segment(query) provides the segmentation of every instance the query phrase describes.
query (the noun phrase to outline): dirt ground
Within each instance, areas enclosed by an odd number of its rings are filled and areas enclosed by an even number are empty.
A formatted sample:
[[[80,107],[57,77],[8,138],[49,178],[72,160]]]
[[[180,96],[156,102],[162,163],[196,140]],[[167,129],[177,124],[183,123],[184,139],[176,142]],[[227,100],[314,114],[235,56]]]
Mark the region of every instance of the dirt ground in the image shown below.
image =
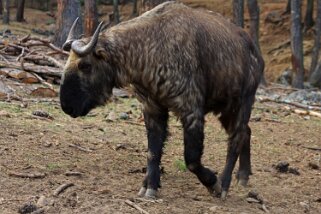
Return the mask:
[[[304,147],[314,147],[321,148],[321,120],[313,117],[307,120],[300,116],[283,112],[281,106],[256,103],[252,116],[252,155],[253,175],[247,188],[240,187],[233,181],[227,201],[223,202],[217,198],[212,198],[194,175],[187,171],[183,163],[182,148],[182,129],[174,116],[170,119],[170,135],[166,144],[162,164],[164,171],[162,178],[162,187],[159,200],[151,202],[137,199],[136,194],[140,187],[146,162],[146,144],[145,129],[141,120],[140,105],[135,99],[121,98],[103,108],[96,109],[85,117],[73,119],[63,113],[55,100],[48,102],[14,102],[10,103],[0,102],[0,184],[0,213],[17,213],[18,209],[27,203],[35,204],[42,195],[46,197],[45,213],[140,213],[125,203],[125,199],[130,199],[149,213],[263,213],[259,204],[246,202],[248,191],[254,190],[260,194],[271,213],[302,213],[306,210],[312,213],[321,213],[321,171],[308,167],[309,162],[320,163],[320,151],[311,150]],[[224,164],[226,149],[226,135],[214,116],[208,115],[206,119],[206,131],[204,164],[221,173]],[[300,175],[276,173],[271,166],[284,160],[299,171]],[[11,173],[43,173],[46,177],[35,179],[14,177]],[[56,197],[52,194],[59,186],[66,183],[75,184]],[[52,119],[44,119],[31,115],[36,109],[48,112]],[[123,112],[128,112],[129,120],[118,119]],[[67,176],[66,172],[80,172],[81,176]],[[72,144],[80,146],[84,150],[71,146]],[[115,119],[108,120],[112,114]]]
[[[194,175],[187,171],[183,161],[183,139],[180,124],[174,116],[170,120],[170,134],[165,147],[162,163],[164,171],[162,175],[162,186],[159,199],[152,201],[141,199],[136,196],[144,176],[147,144],[145,128],[141,118],[140,104],[133,98],[119,98],[106,106],[94,110],[86,117],[73,119],[63,113],[57,98],[38,100],[29,96],[22,90],[24,101],[0,102],[0,213],[6,214],[17,213],[22,207],[26,209],[36,205],[39,212],[54,214],[59,213],[141,213],[124,202],[130,200],[150,214],[169,213],[264,213],[260,203],[250,203],[246,200],[249,191],[256,191],[264,199],[264,203],[270,213],[321,213],[321,169],[311,169],[308,163],[313,163],[320,167],[321,151],[313,150],[307,148],[321,148],[321,119],[316,117],[305,117],[285,111],[281,105],[273,103],[256,103],[253,111],[250,125],[252,129],[252,158],[253,174],[250,179],[249,186],[245,188],[241,187],[233,180],[228,197],[226,201],[211,197]],[[281,72],[290,66],[290,47],[286,46],[280,50],[268,52],[284,42],[289,38],[289,15],[284,15],[280,24],[265,23],[265,18],[270,11],[281,13],[285,7],[285,1],[263,0],[261,4],[261,47],[266,63],[266,76],[269,81],[274,81]],[[205,165],[221,173],[225,162],[227,136],[214,115],[208,115],[206,119],[206,134],[203,161]],[[28,34],[33,27],[51,30],[53,20],[43,12],[27,9],[26,13],[29,18],[25,24],[12,23],[10,27],[14,33]],[[230,2],[222,0],[213,1],[203,0],[184,0],[194,7],[204,7],[230,16]],[[286,161],[301,174],[279,173],[272,167],[282,161]],[[311,49],[312,33],[308,31],[305,38],[305,53],[309,54]],[[53,194],[59,186],[70,183],[74,184],[57,196]],[[32,114],[36,110],[47,112],[51,118],[38,117]],[[23,178],[14,176],[20,173],[31,175],[40,175],[41,178]],[[11,80],[8,82],[18,88],[24,87]],[[120,8],[129,14],[129,8],[125,6]],[[309,56],[304,63],[309,66]],[[7,26],[0,26],[1,30]]]

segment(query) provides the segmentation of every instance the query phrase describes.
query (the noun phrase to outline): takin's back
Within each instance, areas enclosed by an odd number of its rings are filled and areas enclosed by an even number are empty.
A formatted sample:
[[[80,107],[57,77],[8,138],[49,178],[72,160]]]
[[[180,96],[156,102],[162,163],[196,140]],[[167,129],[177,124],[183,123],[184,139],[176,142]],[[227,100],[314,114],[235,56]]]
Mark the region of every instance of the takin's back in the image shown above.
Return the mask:
[[[167,96],[175,96],[175,92],[185,90],[184,88],[189,85],[191,80],[195,80],[197,85],[203,88],[201,91],[213,93],[206,96],[215,98],[230,96],[240,96],[240,93],[254,93],[259,82],[263,68],[263,61],[256,48],[246,32],[242,29],[231,23],[219,14],[210,11],[193,9],[180,3],[172,2],[166,2],[145,13],[141,16],[135,19],[119,24],[108,31],[121,43],[131,42],[125,45],[126,51],[131,57],[132,76],[135,81],[144,83],[146,88],[151,89],[152,93]],[[164,87],[157,83],[166,82]],[[174,91],[167,91],[172,88]],[[177,87],[168,87],[177,85]]]

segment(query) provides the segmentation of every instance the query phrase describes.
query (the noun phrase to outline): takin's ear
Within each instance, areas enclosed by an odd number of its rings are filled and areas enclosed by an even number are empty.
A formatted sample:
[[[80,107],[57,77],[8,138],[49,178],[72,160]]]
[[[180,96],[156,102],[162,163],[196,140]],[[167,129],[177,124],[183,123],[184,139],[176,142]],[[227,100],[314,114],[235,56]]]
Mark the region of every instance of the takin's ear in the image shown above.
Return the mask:
[[[107,51],[103,48],[96,48],[95,53],[94,51],[95,56],[101,59],[107,60],[109,57],[109,55]]]

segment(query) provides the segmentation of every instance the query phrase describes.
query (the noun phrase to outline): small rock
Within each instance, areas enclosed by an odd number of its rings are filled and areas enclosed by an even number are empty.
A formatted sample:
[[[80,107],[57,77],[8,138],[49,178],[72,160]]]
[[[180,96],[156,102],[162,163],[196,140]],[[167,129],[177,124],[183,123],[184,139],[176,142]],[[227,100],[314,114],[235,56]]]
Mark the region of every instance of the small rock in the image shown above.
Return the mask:
[[[281,84],[286,86],[290,86],[292,81],[292,71],[290,70],[286,70],[284,71],[283,71],[281,75],[278,77],[277,82]]]
[[[108,115],[106,119],[108,122],[114,122],[116,120],[116,116],[114,112],[112,110]]]
[[[310,208],[309,204],[307,203],[309,202],[301,202],[299,203],[301,207],[303,207],[305,213],[308,212],[309,212]]]
[[[50,205],[52,205],[52,201],[47,199],[46,197],[42,195],[43,196],[40,196],[36,204],[38,207],[42,207]]]
[[[22,108],[27,108],[28,107],[28,103],[24,103],[26,102],[20,104],[21,109]]]
[[[288,169],[288,173],[290,173],[296,175],[300,175],[300,173],[297,168],[289,167]]]
[[[255,192],[257,191],[251,190],[248,194],[247,202],[248,201],[250,203],[263,203],[264,201],[263,197],[260,196],[259,193]],[[255,199],[253,200],[251,202],[251,199]],[[258,202],[255,202],[256,201]]]
[[[122,112],[119,117],[120,119],[124,120],[128,120],[129,119],[129,115],[127,113],[123,112]]]
[[[47,141],[46,141],[44,142],[43,143],[44,147],[51,147],[52,145],[52,143]]]
[[[306,120],[310,120],[310,116],[304,116],[303,118]]]
[[[3,110],[1,110],[0,113],[0,117],[6,117],[10,118],[11,116],[7,111]]]
[[[251,118],[251,121],[256,122],[262,121],[260,120],[262,119],[261,116],[255,116]]]
[[[312,169],[318,170],[320,168],[318,164],[311,162],[309,162],[308,166]]]
[[[209,208],[210,211],[215,213],[218,209],[220,207],[216,206],[213,206]]]
[[[113,91],[112,92],[114,96],[122,98],[129,98],[129,93],[126,91],[122,89],[113,88]]]
[[[38,209],[37,206],[30,202],[27,203],[23,205],[23,206],[19,208],[18,213],[22,214],[26,214],[31,213],[37,210]]]
[[[148,168],[144,167],[140,169],[131,169],[127,172],[132,173],[146,173],[147,169]]]
[[[123,150],[127,149],[127,146],[124,144],[117,144],[115,148],[116,152],[117,151],[121,149],[125,149]]]
[[[53,119],[53,117],[49,115],[50,114],[42,110],[36,110],[32,112],[32,116],[33,115],[40,117],[51,119]]]
[[[275,167],[275,169],[279,172],[284,173],[288,172],[289,163],[285,161],[282,161],[278,163]]]

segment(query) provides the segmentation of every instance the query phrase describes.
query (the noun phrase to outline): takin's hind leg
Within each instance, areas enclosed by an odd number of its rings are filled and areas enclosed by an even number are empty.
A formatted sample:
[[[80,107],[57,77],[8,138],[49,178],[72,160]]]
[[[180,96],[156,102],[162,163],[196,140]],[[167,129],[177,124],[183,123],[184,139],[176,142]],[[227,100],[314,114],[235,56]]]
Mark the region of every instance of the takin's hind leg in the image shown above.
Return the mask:
[[[207,168],[203,166],[201,162],[201,158],[203,153],[204,127],[204,115],[197,115],[197,113],[193,112],[182,118],[182,121],[184,129],[184,156],[187,167],[190,171],[196,175],[201,183],[207,188],[211,195],[216,195],[221,193],[221,184],[214,172]]]
[[[143,181],[143,184],[138,194],[138,196],[142,197],[155,198],[157,194],[157,191],[160,186],[160,165],[162,153],[163,146],[167,136],[167,131],[168,111],[163,110],[165,112],[151,114],[147,112],[144,112],[144,116],[145,124],[147,132],[148,144],[147,167],[147,172],[145,177]]]
[[[249,136],[244,139],[244,143],[239,156],[239,169],[236,174],[236,178],[237,178],[239,184],[243,186],[247,186],[248,180],[249,180],[249,176],[252,175],[251,167],[250,146],[250,142],[251,130],[249,126],[247,124],[247,134]]]
[[[249,175],[251,174],[250,157],[250,138],[251,132],[248,126],[249,119],[251,113],[252,99],[248,99],[248,101],[243,104],[238,111],[233,114],[227,112],[222,114],[220,118],[219,118],[223,126],[229,135],[229,139],[227,151],[226,163],[221,177],[222,181],[222,190],[221,199],[225,200],[231,183],[232,177],[232,173],[239,155],[240,157],[240,168],[237,174],[237,177],[242,185],[248,183]]]
[[[225,200],[231,183],[232,177],[232,173],[243,146],[245,142],[247,142],[248,141],[250,137],[248,133],[246,128],[240,127],[239,129],[235,131],[235,133],[230,135],[229,140],[228,146],[227,153],[226,163],[221,177],[222,181],[222,192],[221,197],[224,201]],[[245,171],[241,171],[239,172],[244,172],[244,176],[242,173],[242,176],[247,179],[246,182],[247,182],[249,174],[245,174]]]

